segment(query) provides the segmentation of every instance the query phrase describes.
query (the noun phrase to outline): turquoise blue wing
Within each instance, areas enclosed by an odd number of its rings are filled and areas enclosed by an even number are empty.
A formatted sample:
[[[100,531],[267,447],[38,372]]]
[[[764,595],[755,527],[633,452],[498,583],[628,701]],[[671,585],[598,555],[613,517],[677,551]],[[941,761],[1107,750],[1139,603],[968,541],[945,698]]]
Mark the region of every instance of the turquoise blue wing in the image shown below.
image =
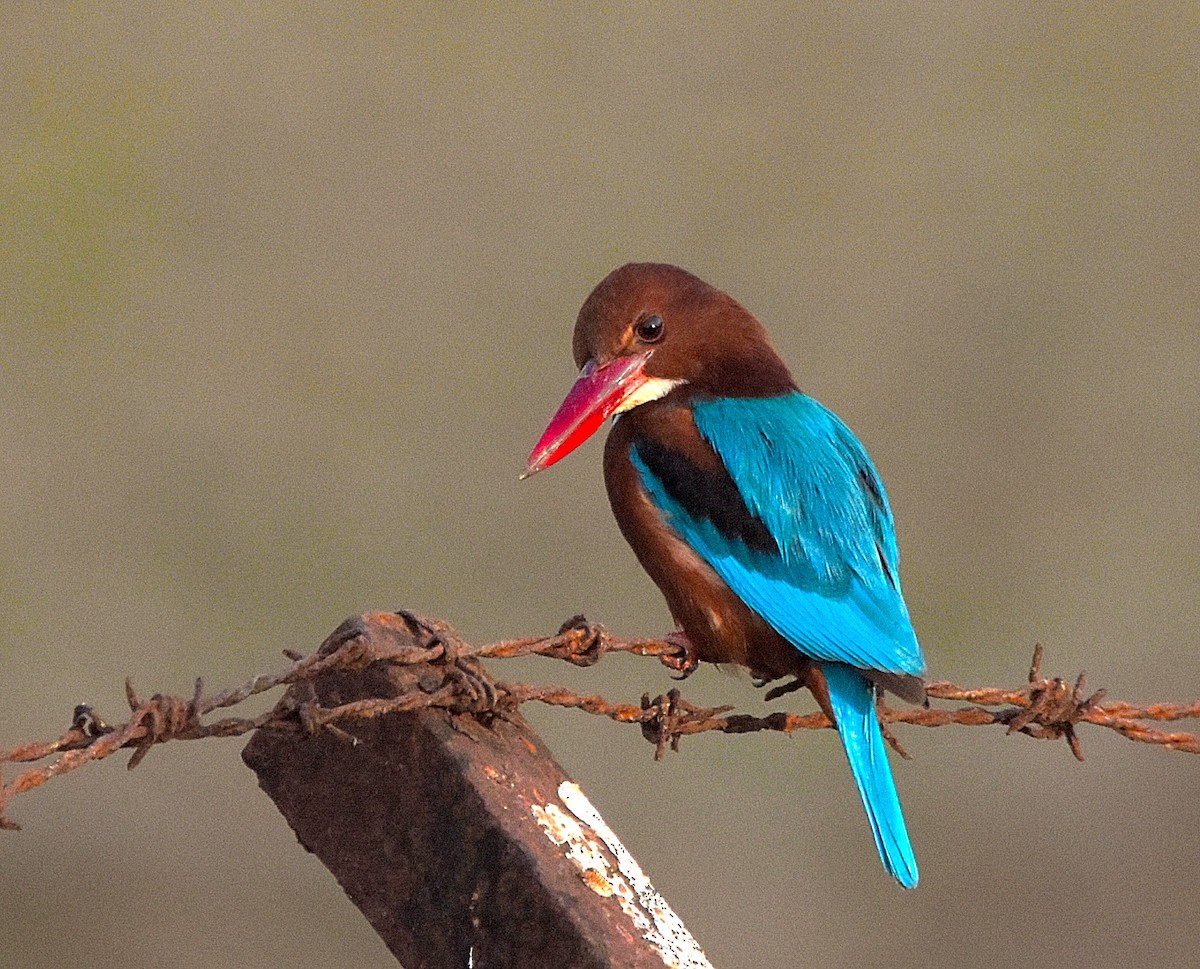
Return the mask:
[[[835,415],[807,396],[797,393],[773,398],[720,398],[694,404],[696,427],[720,457],[748,511],[765,525],[774,541],[774,549],[753,548],[702,513],[691,513],[633,447],[631,457],[649,496],[671,527],[716,571],[738,596],[806,656],[865,669],[920,676],[925,665],[900,591],[897,548],[888,500],[875,468],[855,436]]]

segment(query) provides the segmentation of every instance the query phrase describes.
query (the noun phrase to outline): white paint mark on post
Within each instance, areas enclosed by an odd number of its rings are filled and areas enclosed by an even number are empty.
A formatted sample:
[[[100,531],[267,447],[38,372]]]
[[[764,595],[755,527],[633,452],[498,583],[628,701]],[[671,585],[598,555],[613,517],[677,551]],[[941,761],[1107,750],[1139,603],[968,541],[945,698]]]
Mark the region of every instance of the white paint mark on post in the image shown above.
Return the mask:
[[[714,969],[700,948],[679,918],[655,889],[636,861],[576,784],[563,781],[557,792],[570,815],[554,804],[532,806],[532,813],[552,843],[565,848],[565,855],[576,867],[585,883],[601,897],[614,897],[641,937],[651,944],[671,969]]]

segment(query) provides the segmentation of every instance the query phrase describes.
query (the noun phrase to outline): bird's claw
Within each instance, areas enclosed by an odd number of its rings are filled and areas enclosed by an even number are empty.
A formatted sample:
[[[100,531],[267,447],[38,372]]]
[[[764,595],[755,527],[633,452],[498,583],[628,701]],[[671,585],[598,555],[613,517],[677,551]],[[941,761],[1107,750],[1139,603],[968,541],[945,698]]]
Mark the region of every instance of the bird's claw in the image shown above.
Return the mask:
[[[659,658],[663,665],[678,675],[672,678],[679,680],[683,680],[690,676],[697,668],[699,664],[699,656],[694,646],[683,632],[675,631],[664,636],[663,641],[675,647],[678,652],[672,653],[664,653]]]
[[[788,682],[771,688],[765,695],[764,699],[769,702],[793,692],[799,691],[807,686],[807,680],[798,676]],[[772,682],[772,679],[765,679],[758,685],[765,686],[767,682]]]

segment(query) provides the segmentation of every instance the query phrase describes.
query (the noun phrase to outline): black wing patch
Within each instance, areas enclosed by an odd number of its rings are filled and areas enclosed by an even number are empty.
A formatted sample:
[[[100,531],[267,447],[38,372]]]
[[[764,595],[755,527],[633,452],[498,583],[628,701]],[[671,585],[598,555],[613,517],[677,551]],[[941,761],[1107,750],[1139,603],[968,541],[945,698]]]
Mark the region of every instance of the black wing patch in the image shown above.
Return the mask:
[[[858,467],[857,476],[861,486],[870,498],[878,511],[883,512],[887,509],[882,494],[881,487],[874,473],[868,467]]]
[[[644,438],[635,442],[637,456],[662,484],[667,493],[692,517],[710,521],[724,537],[740,541],[752,550],[779,556],[779,547],[765,524],[749,510],[734,481],[723,465],[717,470],[701,468],[684,454],[656,441]]]

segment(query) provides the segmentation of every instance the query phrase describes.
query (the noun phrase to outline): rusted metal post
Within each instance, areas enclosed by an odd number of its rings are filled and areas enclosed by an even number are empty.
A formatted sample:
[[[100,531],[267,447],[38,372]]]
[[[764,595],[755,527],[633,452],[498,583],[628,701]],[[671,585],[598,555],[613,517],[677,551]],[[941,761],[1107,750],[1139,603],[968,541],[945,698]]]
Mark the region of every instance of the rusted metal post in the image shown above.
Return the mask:
[[[517,713],[484,721],[473,715],[431,709],[353,722],[341,733],[324,729],[311,736],[260,729],[242,755],[306,848],[323,861],[398,959],[407,969],[498,969],[516,967],[659,969],[664,966],[712,969],[695,942],[524,720]],[[334,673],[317,680],[315,698],[323,707],[371,698],[390,698],[411,687],[395,667],[379,661],[358,673]],[[368,615],[342,625],[341,636],[361,636],[373,655],[387,655],[403,636],[414,646],[409,630]],[[286,703],[307,699],[295,694]]]

